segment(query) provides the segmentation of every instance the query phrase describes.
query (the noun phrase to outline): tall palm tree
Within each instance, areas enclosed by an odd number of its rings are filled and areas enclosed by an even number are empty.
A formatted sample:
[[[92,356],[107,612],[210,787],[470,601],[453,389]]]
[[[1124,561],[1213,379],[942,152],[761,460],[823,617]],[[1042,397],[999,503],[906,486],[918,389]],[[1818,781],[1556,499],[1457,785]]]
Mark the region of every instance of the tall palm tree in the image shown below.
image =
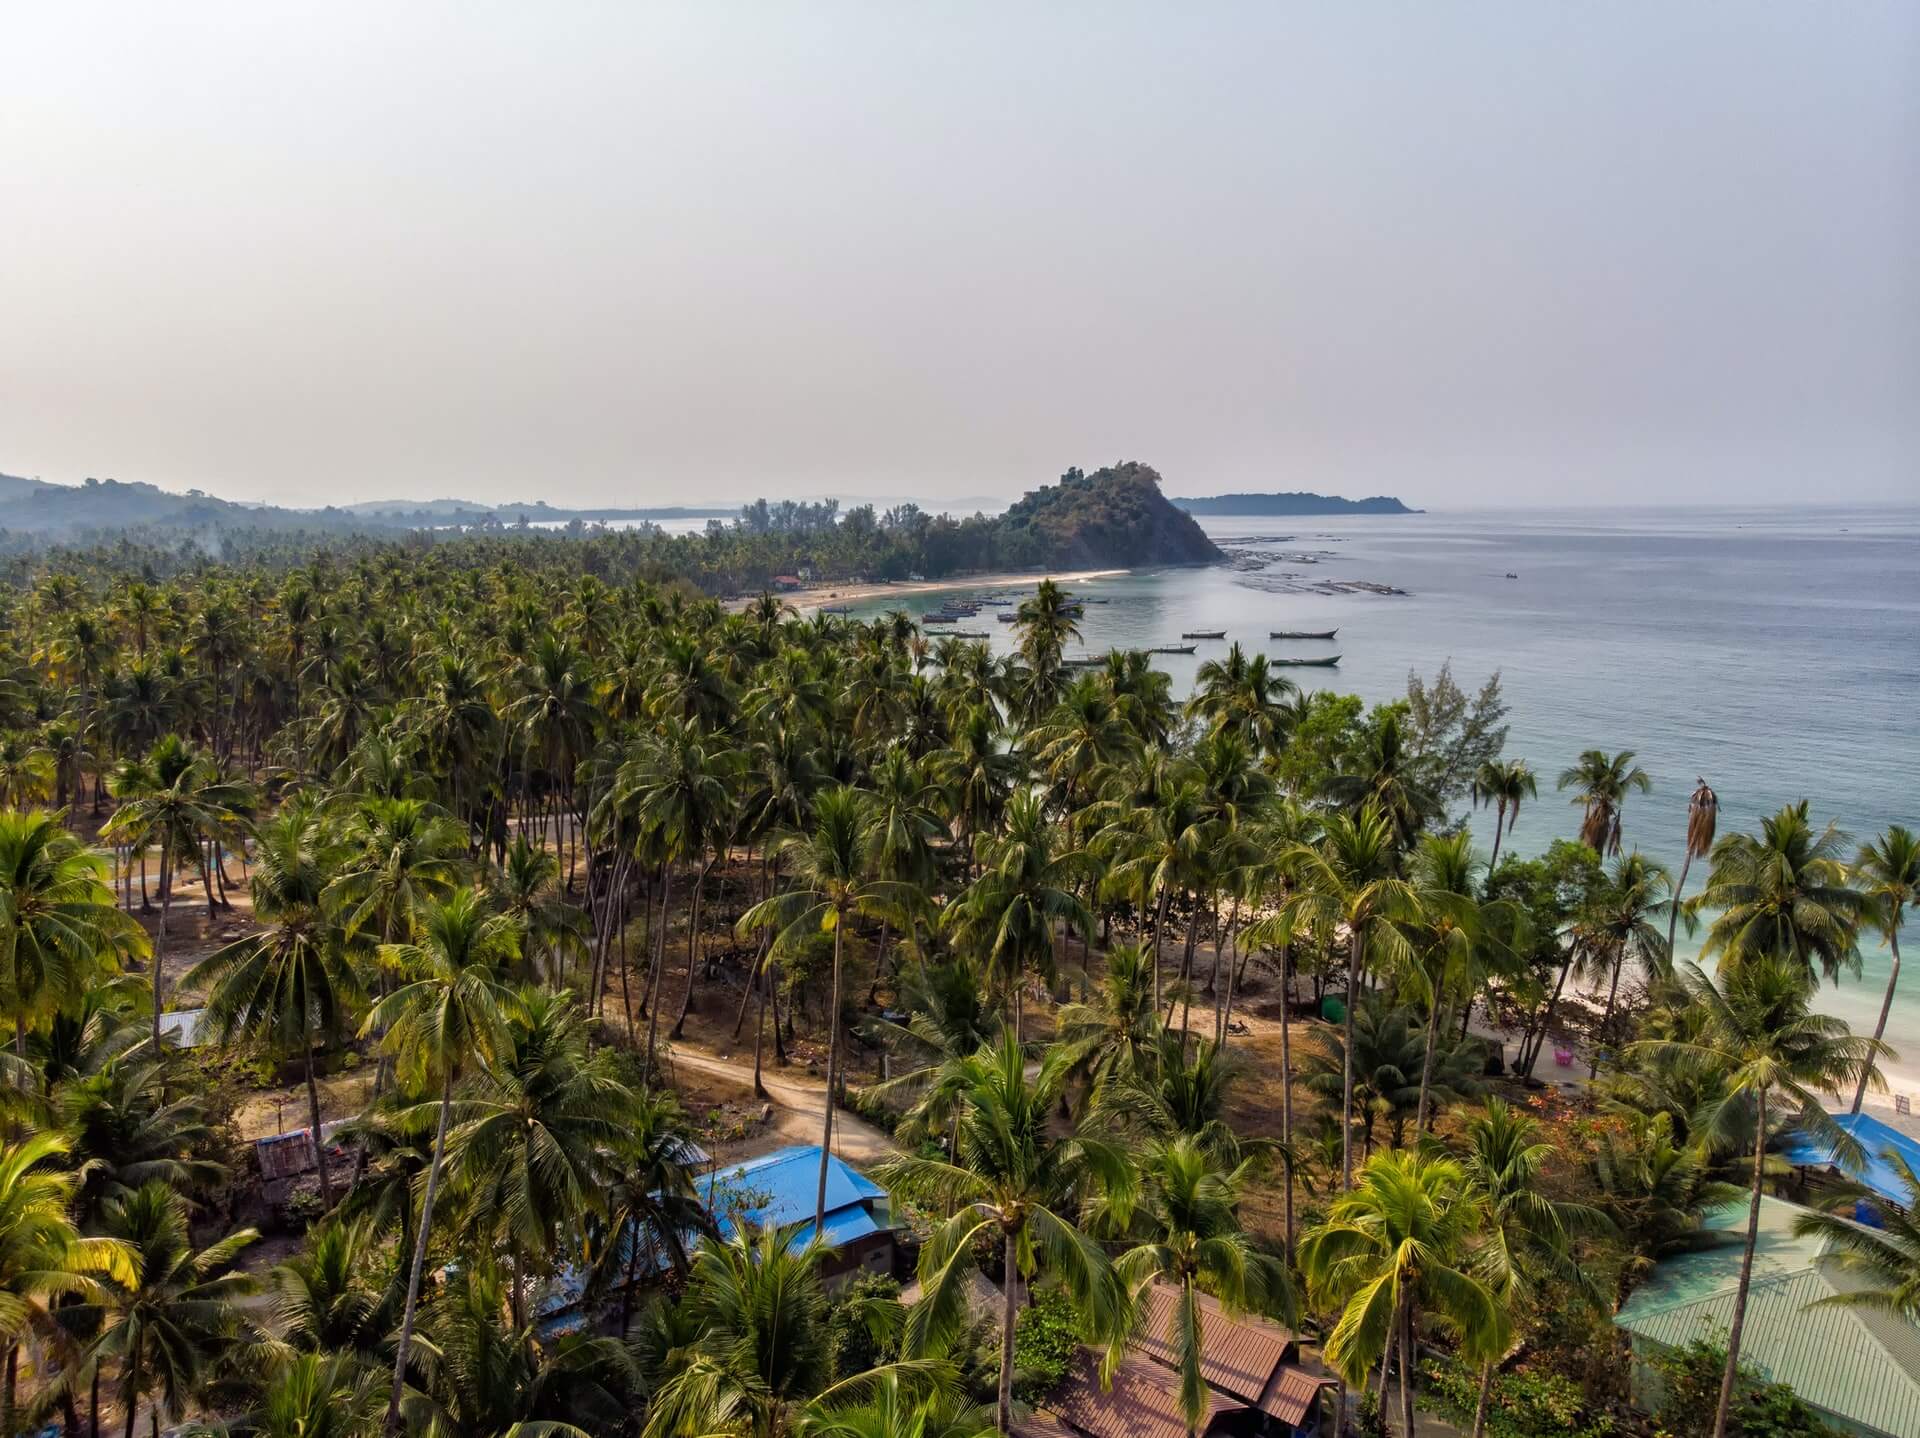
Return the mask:
[[[1076,607],[1069,594],[1051,579],[1042,579],[1034,594],[1017,606],[1015,627],[1022,656],[1034,670],[1057,670],[1066,642],[1081,638],[1075,619]]]
[[[1634,750],[1622,751],[1610,755],[1601,749],[1588,749],[1559,776],[1557,788],[1575,790],[1572,802],[1584,809],[1579,838],[1597,853],[1607,857],[1620,853],[1622,814],[1625,800],[1630,791],[1649,793],[1653,784],[1644,769],[1634,763]]]
[[[1417,1327],[1422,1316],[1454,1332],[1469,1362],[1485,1362],[1505,1351],[1509,1338],[1508,1318],[1492,1291],[1473,1271],[1471,1250],[1485,1222],[1486,1206],[1458,1162],[1405,1150],[1374,1155],[1363,1170],[1358,1185],[1334,1198],[1325,1220],[1302,1236],[1300,1262],[1313,1301],[1339,1308],[1341,1314],[1323,1346],[1328,1365],[1349,1384],[1362,1384],[1378,1362],[1383,1400],[1394,1349],[1400,1355],[1402,1432],[1408,1438],[1414,1433],[1413,1381]]]
[[[475,1061],[485,1065],[510,1049],[509,1020],[523,1009],[520,1000],[502,981],[502,971],[517,955],[517,931],[511,920],[494,912],[471,888],[459,888],[421,914],[415,943],[382,946],[382,962],[403,974],[403,985],[375,1004],[362,1027],[362,1033],[384,1032],[383,1046],[397,1057],[402,1077],[421,1085],[438,1083],[438,1116],[409,1273],[386,1422],[387,1431],[396,1432],[434,1206],[444,1165],[454,1083]]]
[[[301,1352],[338,1355],[376,1362],[396,1317],[399,1265],[370,1223],[333,1219],[310,1230],[306,1247],[274,1267],[268,1278],[277,1335],[282,1342]]]
[[[1099,1091],[1114,1089],[1145,1073],[1154,1062],[1161,1031],[1146,951],[1137,944],[1117,944],[1108,950],[1102,983],[1091,1000],[1062,1006],[1057,1015],[1054,1042],[1062,1053],[1072,1081],[1081,1085],[1083,1104]]]
[[[199,855],[202,838],[231,829],[253,805],[247,787],[221,779],[212,763],[194,752],[175,735],[167,735],[154,748],[144,764],[152,782],[124,798],[102,833],[142,850],[157,838],[160,845],[160,909],[151,963],[152,1041],[157,1048],[160,1043],[164,968],[174,872],[182,854]]]
[[[1161,997],[1161,939],[1169,907],[1175,895],[1187,889],[1205,864],[1215,827],[1200,783],[1183,777],[1162,787],[1146,804],[1135,804],[1132,793],[1111,803],[1116,813],[1094,842],[1115,857],[1106,877],[1111,889],[1135,899],[1143,921],[1151,914],[1151,933],[1148,943],[1154,1005],[1157,1011]]]
[[[1202,1373],[1205,1334],[1198,1294],[1212,1295],[1229,1313],[1292,1314],[1294,1297],[1286,1266],[1255,1248],[1240,1224],[1238,1205],[1255,1160],[1245,1159],[1229,1170],[1195,1138],[1184,1134],[1168,1142],[1151,1143],[1140,1159],[1139,1191],[1123,1205],[1095,1207],[1110,1216],[1120,1233],[1137,1239],[1113,1264],[1135,1303],[1151,1284],[1167,1284],[1178,1290],[1171,1339],[1179,1379],[1178,1402],[1191,1438],[1207,1413],[1209,1392]]]
[[[1237,641],[1231,645],[1225,659],[1211,659],[1202,664],[1196,675],[1194,697],[1188,702],[1188,712],[1207,717],[1211,734],[1232,734],[1262,753],[1277,749],[1285,739],[1289,725],[1286,701],[1298,692],[1292,681],[1274,671],[1266,654],[1244,655]]]
[[[1502,838],[1511,822],[1517,819],[1523,799],[1537,798],[1537,778],[1525,760],[1504,760],[1495,758],[1484,761],[1472,779],[1471,796],[1475,807],[1490,806],[1495,809],[1496,821],[1491,855],[1488,863],[1489,875],[1497,866]]]
[[[829,1024],[827,1083],[815,1217],[816,1232],[823,1223],[841,1050],[844,941],[848,920],[855,912],[874,916],[899,910],[911,897],[910,887],[893,880],[873,877],[874,834],[865,803],[858,791],[843,786],[823,793],[816,802],[814,828],[808,834],[790,834],[779,843],[778,852],[787,869],[792,887],[752,907],[739,921],[743,931],[776,930],[775,949],[786,949],[820,932],[832,932],[834,939]]]
[[[334,1200],[314,1064],[314,1046],[344,1034],[363,996],[342,923],[322,901],[330,876],[318,824],[313,813],[296,806],[285,811],[263,831],[251,889],[256,918],[272,927],[225,946],[194,967],[184,978],[189,987],[208,990],[203,1020],[210,1034],[223,1044],[241,1036],[278,1053],[298,1053],[303,1061],[311,1130],[323,1205],[331,1210]]]
[[[1726,1099],[1708,1119],[1708,1126],[1725,1141],[1738,1141],[1733,1129],[1750,1117],[1752,1154],[1748,1229],[1727,1340],[1727,1357],[1712,1438],[1725,1438],[1737,1375],[1763,1192],[1771,1104],[1775,1099],[1794,1110],[1793,1126],[1857,1163],[1860,1146],[1826,1114],[1819,1095],[1856,1081],[1878,1079],[1877,1060],[1891,1051],[1877,1040],[1850,1035],[1844,1022],[1812,1012],[1809,1006],[1815,979],[1792,952],[1756,955],[1723,970],[1718,983],[1692,964],[1679,975],[1685,996],[1702,1023],[1698,1038],[1644,1040],[1633,1047],[1653,1058],[1695,1059],[1721,1066],[1727,1073]]]
[[[1908,908],[1920,906],[1920,838],[1903,826],[1893,824],[1879,840],[1862,845],[1854,865],[1854,876],[1866,905],[1870,921],[1886,937],[1892,957],[1889,978],[1873,1037],[1882,1041],[1900,973],[1899,933]],[[1859,1114],[1865,1097],[1864,1077],[1854,1096],[1851,1112]]]
[[[1578,1237],[1608,1233],[1612,1226],[1603,1213],[1588,1205],[1554,1199],[1542,1191],[1541,1174],[1554,1145],[1542,1138],[1538,1122],[1495,1097],[1466,1124],[1461,1162],[1470,1190],[1484,1207],[1485,1224],[1473,1253],[1475,1270],[1498,1300],[1509,1307],[1520,1295],[1534,1291],[1541,1279],[1550,1276],[1590,1292],[1591,1286],[1573,1256],[1573,1243]],[[1483,1438],[1495,1358],[1483,1360],[1472,1438]]]
[[[1697,778],[1696,788],[1689,797],[1687,825],[1682,869],[1674,885],[1667,938],[1667,952],[1672,955],[1681,911],[1681,899],[1691,864],[1696,857],[1705,857],[1711,852],[1715,839],[1718,809],[1717,796],[1703,778]]]
[[[951,1206],[953,1214],[922,1248],[918,1267],[923,1296],[908,1314],[903,1347],[908,1354],[924,1354],[956,1332],[966,1317],[966,1281],[976,1266],[977,1243],[998,1237],[1004,1275],[997,1424],[1003,1436],[1011,1432],[1014,1339],[1020,1275],[1031,1275],[1041,1263],[1070,1296],[1087,1332],[1112,1340],[1121,1334],[1126,1307],[1124,1290],[1100,1245],[1075,1225],[1072,1215],[1097,1190],[1120,1199],[1133,1182],[1122,1154],[1086,1136],[1057,1137],[1049,1123],[1066,1081],[1066,1064],[1056,1051],[1029,1077],[1025,1053],[1008,1030],[997,1046],[960,1061],[956,1078],[960,1107],[958,1154],[951,1161],[905,1156],[880,1164],[875,1176],[905,1198]]]
[[[522,832],[509,843],[504,862],[489,871],[486,890],[500,909],[522,928],[522,950],[535,981],[558,985],[566,971],[568,960],[586,951],[588,923],[584,912],[560,893],[560,862],[553,853],[532,843]],[[551,970],[543,960],[551,960]]]
[[[80,1175],[61,1164],[70,1149],[70,1141],[56,1132],[43,1132],[0,1148],[0,1342],[6,1349],[4,1396],[0,1396],[0,1430],[15,1432],[15,1399],[19,1344],[32,1330],[50,1327],[49,1299],[94,1298],[102,1278],[130,1287],[138,1281],[137,1256],[122,1240],[110,1237],[80,1235],[71,1217]]]
[[[1330,947],[1344,931],[1347,949],[1343,1058],[1342,1137],[1342,1187],[1352,1187],[1354,1011],[1359,987],[1370,963],[1389,972],[1409,967],[1414,953],[1402,925],[1420,916],[1417,890],[1398,874],[1397,838],[1393,825],[1379,809],[1368,803],[1356,813],[1329,815],[1319,844],[1297,846],[1284,858],[1297,884],[1276,915],[1249,928],[1247,943],[1279,948],[1300,932],[1315,930]]]
[[[645,1246],[657,1242],[674,1271],[684,1279],[691,1267],[686,1245],[689,1235],[711,1231],[712,1223],[695,1182],[694,1123],[671,1090],[641,1090],[633,1093],[621,1119],[621,1132],[607,1157],[615,1173],[605,1195],[605,1241],[588,1254],[596,1287],[618,1284],[622,1295],[622,1338],[626,1336],[631,1294]]]
[[[1444,817],[1445,804],[1420,773],[1408,748],[1397,713],[1390,710],[1375,724],[1371,725],[1359,744],[1343,761],[1340,771],[1325,782],[1324,797],[1351,814],[1370,806],[1391,825],[1396,845],[1404,851],[1424,827]]]
[[[1672,972],[1672,951],[1651,920],[1663,909],[1675,909],[1672,880],[1665,867],[1635,850],[1616,857],[1603,882],[1590,893],[1574,921],[1575,943],[1608,976],[1608,995],[1600,1027],[1602,1037],[1610,1035],[1622,971],[1629,960],[1636,961],[1650,977],[1663,978]],[[1590,1078],[1598,1075],[1598,1048],[1591,1059]]]
[[[1817,834],[1810,822],[1805,799],[1763,819],[1760,835],[1731,834],[1715,844],[1709,883],[1688,907],[1717,911],[1702,949],[1702,957],[1718,956],[1724,964],[1739,965],[1757,957],[1774,956],[1791,960],[1806,972],[1835,982],[1843,972],[1858,971],[1858,927],[1868,911],[1864,897],[1853,887],[1842,856],[1847,836],[1831,823]]]

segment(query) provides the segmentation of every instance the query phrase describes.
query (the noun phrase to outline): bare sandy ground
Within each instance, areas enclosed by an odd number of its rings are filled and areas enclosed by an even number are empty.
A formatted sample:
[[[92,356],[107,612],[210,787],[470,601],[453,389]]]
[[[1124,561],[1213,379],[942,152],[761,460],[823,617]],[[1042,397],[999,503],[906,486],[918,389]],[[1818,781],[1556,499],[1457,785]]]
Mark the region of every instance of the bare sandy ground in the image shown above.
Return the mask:
[[[858,603],[878,598],[901,597],[927,593],[1034,586],[1042,579],[1050,579],[1060,584],[1080,583],[1126,574],[1125,568],[1064,572],[1036,572],[965,576],[934,581],[825,585],[790,592],[782,598],[800,612],[812,612],[824,606]]]

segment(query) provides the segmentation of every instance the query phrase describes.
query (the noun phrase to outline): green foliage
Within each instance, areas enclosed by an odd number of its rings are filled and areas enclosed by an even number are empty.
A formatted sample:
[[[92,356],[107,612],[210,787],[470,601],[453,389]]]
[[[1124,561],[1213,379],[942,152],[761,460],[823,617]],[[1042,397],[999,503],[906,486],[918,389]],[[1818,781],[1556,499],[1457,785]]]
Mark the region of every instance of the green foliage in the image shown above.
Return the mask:
[[[1071,1298],[1062,1290],[1050,1289],[1036,1295],[1033,1303],[1021,1311],[1015,1323],[1015,1395],[1028,1404],[1039,1401],[1063,1379],[1070,1363],[1081,1342],[1081,1326]]]
[[[855,1377],[881,1364],[895,1361],[898,1356],[897,1334],[877,1334],[869,1315],[877,1301],[897,1300],[901,1290],[898,1281],[887,1275],[862,1274],[835,1295],[828,1310],[827,1327],[832,1371],[837,1381]]]
[[[1683,1348],[1667,1350],[1652,1359],[1652,1366],[1660,1376],[1662,1391],[1657,1416],[1663,1426],[1678,1435],[1709,1432],[1716,1411],[1727,1358],[1724,1339],[1701,1337]],[[1756,1368],[1742,1362],[1729,1431],[1738,1438],[1845,1438],[1839,1431],[1824,1422],[1787,1384],[1768,1381]]]
[[[1610,1415],[1594,1411],[1577,1384],[1558,1374],[1521,1371],[1493,1375],[1485,1432],[1491,1438],[1609,1438],[1620,1430]],[[1427,1360],[1420,1366],[1425,1385],[1423,1401],[1463,1428],[1471,1425],[1479,1397],[1480,1373],[1452,1356]]]

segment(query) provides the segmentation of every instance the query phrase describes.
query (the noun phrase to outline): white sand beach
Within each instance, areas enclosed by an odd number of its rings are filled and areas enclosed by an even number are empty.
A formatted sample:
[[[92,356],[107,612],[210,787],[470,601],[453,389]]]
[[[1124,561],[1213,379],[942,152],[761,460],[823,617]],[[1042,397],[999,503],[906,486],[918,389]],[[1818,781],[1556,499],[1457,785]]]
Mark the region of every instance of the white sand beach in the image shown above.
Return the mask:
[[[949,577],[940,580],[820,585],[786,593],[780,597],[798,612],[809,613],[828,605],[848,605],[884,598],[963,590],[997,589],[1033,586],[1044,578],[1065,585],[1124,575],[1127,569],[1098,569],[1066,572],[1036,571]]]

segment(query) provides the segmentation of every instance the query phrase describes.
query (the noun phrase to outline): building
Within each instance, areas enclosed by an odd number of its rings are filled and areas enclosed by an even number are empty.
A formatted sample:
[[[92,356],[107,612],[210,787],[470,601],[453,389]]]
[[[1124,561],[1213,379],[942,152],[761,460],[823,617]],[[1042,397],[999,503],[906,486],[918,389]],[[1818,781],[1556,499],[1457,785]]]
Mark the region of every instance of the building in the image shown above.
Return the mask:
[[[1780,1200],[1763,1197],[1740,1357],[1774,1381],[1786,1383],[1831,1426],[1862,1438],[1913,1438],[1920,1433],[1920,1327],[1864,1307],[1821,1306],[1818,1301],[1857,1287],[1859,1281],[1836,1262],[1824,1237],[1796,1237],[1793,1222],[1809,1210]],[[1749,1204],[1745,1200],[1709,1212],[1705,1226],[1724,1235],[1725,1242],[1663,1261],[1618,1311],[1614,1322],[1629,1334],[1633,1356],[1632,1387],[1635,1403],[1648,1410],[1657,1406],[1659,1378],[1650,1361],[1664,1350],[1680,1348],[1701,1337],[1722,1341],[1730,1325],[1744,1248]]]
[[[753,1227],[771,1226],[788,1235],[790,1243],[805,1245],[813,1240],[821,1151],[817,1144],[788,1147],[738,1164],[720,1166],[703,1181],[703,1197],[722,1234],[731,1234],[741,1222]],[[884,1274],[893,1272],[897,1245],[887,1192],[837,1157],[828,1157],[826,1213],[820,1236],[828,1251],[820,1270],[830,1284],[860,1271]]]
[[[1851,1179],[1885,1199],[1905,1204],[1913,1197],[1891,1159],[1896,1155],[1911,1170],[1920,1174],[1920,1141],[1863,1112],[1831,1115],[1835,1123],[1859,1143],[1866,1156],[1865,1168],[1855,1171],[1839,1162],[1831,1146],[1799,1134],[1782,1151],[1788,1162],[1808,1174],[1837,1175]],[[1868,1211],[1863,1208],[1855,1215],[1864,1218]]]
[[[256,1162],[261,1177],[263,1195],[270,1204],[286,1203],[307,1177],[312,1176],[311,1186],[317,1191],[317,1158],[309,1126],[257,1138],[253,1143]],[[352,1153],[336,1136],[343,1121],[336,1120],[323,1123],[322,1130],[331,1172],[338,1183],[352,1163]]]
[[[775,589],[781,591],[790,591],[799,589],[803,587],[801,578],[797,575],[778,575],[773,577],[772,584]]]
[[[1143,1294],[1139,1325],[1127,1354],[1106,1385],[1101,1382],[1098,1356],[1084,1349],[1065,1378],[1029,1418],[1014,1425],[1019,1438],[1186,1438],[1187,1426],[1179,1408],[1174,1332],[1179,1292],[1169,1285],[1156,1285]],[[1319,1395],[1334,1382],[1300,1366],[1297,1338],[1285,1328],[1261,1318],[1230,1316],[1213,1297],[1198,1295],[1203,1331],[1202,1376],[1208,1387],[1209,1409],[1197,1431],[1201,1438],[1316,1438],[1321,1433]]]

